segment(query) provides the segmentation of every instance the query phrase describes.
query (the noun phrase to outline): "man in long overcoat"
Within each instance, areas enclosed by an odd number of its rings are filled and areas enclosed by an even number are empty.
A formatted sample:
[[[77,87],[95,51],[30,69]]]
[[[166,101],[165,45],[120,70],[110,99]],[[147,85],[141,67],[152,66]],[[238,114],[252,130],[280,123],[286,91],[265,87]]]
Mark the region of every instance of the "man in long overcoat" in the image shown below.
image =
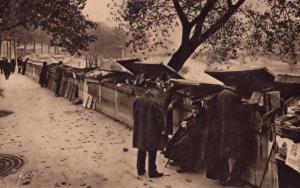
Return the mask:
[[[29,60],[29,58],[26,58],[25,61],[22,62],[22,75],[25,75],[27,67],[27,64]]]
[[[146,153],[148,153],[148,174],[150,178],[155,178],[163,176],[163,174],[158,172],[156,165],[156,160],[157,150],[162,149],[162,142],[164,138],[165,131],[164,126],[164,119],[162,110],[160,105],[157,99],[159,95],[159,91],[155,89],[148,89],[146,94],[138,98],[134,101],[133,108],[134,127],[133,134],[133,147],[138,149],[137,164],[137,169],[138,175],[145,175],[145,169]]]
[[[16,64],[16,60],[14,58],[10,60],[12,61],[10,62],[11,66],[11,73],[14,73],[15,72]]]
[[[242,119],[244,110],[243,109],[241,97],[237,94],[236,90],[236,86],[231,84],[218,94],[216,102],[216,108],[219,120],[220,120],[220,136],[219,153],[220,157],[224,159],[228,165],[227,177],[223,183],[228,183],[236,185],[241,184],[242,166],[243,157],[244,151],[244,132],[245,128]]]
[[[17,59],[18,73],[20,74],[22,70],[22,65],[23,61],[20,55]]]
[[[9,77],[11,73],[11,65],[8,60],[7,58],[3,58],[3,70],[6,80],[10,78]]]

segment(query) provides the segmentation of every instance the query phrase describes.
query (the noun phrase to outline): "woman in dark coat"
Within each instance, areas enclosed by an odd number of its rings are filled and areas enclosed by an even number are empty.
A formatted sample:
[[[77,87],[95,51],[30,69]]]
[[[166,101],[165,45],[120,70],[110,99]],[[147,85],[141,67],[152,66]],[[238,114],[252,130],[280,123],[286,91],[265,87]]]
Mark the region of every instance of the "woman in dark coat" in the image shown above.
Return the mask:
[[[156,178],[164,175],[161,173],[157,172],[156,164],[156,158],[157,150],[162,149],[162,143],[164,136],[164,119],[162,110],[160,105],[157,99],[159,95],[159,91],[152,89],[147,91],[145,95],[137,98],[133,105],[133,117],[134,121],[133,140],[133,147],[138,149],[137,166],[138,175],[144,175],[145,171],[146,152],[148,152],[148,173],[150,178]]]
[[[164,153],[165,157],[166,157],[173,161],[173,165],[181,166],[176,172],[182,173],[187,172],[191,172],[197,169],[197,165],[200,164],[202,156],[204,152],[201,147],[202,143],[203,135],[203,131],[205,127],[204,122],[203,112],[199,112],[197,108],[197,110],[193,110],[193,114],[181,123],[181,125],[173,137],[169,141]]]
[[[43,62],[43,64],[40,74],[39,83],[41,86],[42,87],[46,87],[47,85],[47,72],[48,68],[47,66],[47,62]]]

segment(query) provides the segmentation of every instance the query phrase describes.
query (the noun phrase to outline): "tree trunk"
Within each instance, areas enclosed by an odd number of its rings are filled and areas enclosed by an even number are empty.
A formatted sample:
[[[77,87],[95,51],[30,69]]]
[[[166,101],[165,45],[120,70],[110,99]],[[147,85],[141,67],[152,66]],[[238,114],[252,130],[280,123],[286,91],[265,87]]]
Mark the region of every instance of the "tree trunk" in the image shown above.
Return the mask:
[[[89,56],[88,63],[89,61],[89,67],[92,67],[92,60]]]
[[[196,48],[192,45],[189,43],[184,43],[186,44],[181,44],[181,46],[179,48],[173,55],[168,63],[168,67],[169,66],[173,69],[178,72],[183,66],[187,59],[192,55]]]
[[[27,46],[25,45],[27,45],[25,41],[24,46],[24,51],[25,55],[24,53],[25,57],[27,54]]]
[[[43,54],[43,43],[41,43],[41,54]]]
[[[95,61],[96,67],[98,67],[98,56],[96,54]]]
[[[7,51],[6,56],[7,60],[9,57],[9,42],[10,41],[6,40],[6,45],[7,48],[6,51],[7,49],[6,53]]]
[[[14,56],[16,60],[17,58],[17,48],[16,39],[14,39]]]
[[[1,36],[0,38],[0,58],[2,58],[2,41],[3,43]]]
[[[48,54],[50,54],[50,45],[48,43]]]
[[[12,56],[12,42],[13,41],[9,40],[9,58],[11,62]]]
[[[33,45],[33,52],[36,53],[36,44],[34,40]]]
[[[86,68],[88,68],[88,59],[86,55]]]

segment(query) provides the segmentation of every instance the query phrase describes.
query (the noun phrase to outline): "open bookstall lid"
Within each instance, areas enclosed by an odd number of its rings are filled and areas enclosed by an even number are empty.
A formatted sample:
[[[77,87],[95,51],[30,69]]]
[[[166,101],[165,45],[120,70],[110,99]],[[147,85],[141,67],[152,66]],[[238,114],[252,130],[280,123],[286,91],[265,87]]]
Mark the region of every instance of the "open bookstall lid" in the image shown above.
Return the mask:
[[[287,97],[290,96],[290,97],[296,95],[300,95],[300,76],[296,76],[285,74],[280,74],[276,76],[275,81],[275,85],[276,89],[280,90],[283,95]]]
[[[275,77],[275,84],[278,85],[282,86],[283,87],[296,89],[300,89],[300,75],[298,76],[291,75],[285,74],[280,74]]]
[[[181,93],[181,92],[187,95],[192,96],[197,96],[202,97],[210,95],[216,93],[220,92],[223,88],[224,90],[224,86],[217,84],[206,83],[197,81],[180,79],[171,79],[170,81],[173,83],[175,88],[177,88],[177,91]]]
[[[129,59],[127,60],[117,60],[118,63],[124,67],[129,71],[135,75],[144,74],[150,76],[158,77],[159,76],[163,73],[166,73],[171,78],[183,79],[183,76],[182,76],[178,73],[168,66],[163,64],[150,64],[142,63],[141,60],[137,59]]]
[[[262,90],[264,89],[273,87],[275,78],[275,75],[265,67],[260,67],[262,68],[243,69],[235,70],[207,70],[204,72],[224,83],[225,84],[227,84],[233,80],[235,81],[235,84],[243,88],[245,88],[253,90]]]

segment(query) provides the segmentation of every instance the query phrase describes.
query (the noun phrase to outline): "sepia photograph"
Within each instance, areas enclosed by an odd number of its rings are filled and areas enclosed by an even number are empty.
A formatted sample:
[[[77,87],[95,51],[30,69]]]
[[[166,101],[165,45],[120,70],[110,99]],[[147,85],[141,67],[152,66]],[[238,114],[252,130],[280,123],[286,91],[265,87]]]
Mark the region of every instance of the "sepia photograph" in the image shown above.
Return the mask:
[[[224,188],[300,188],[300,0],[0,0],[0,188]]]

